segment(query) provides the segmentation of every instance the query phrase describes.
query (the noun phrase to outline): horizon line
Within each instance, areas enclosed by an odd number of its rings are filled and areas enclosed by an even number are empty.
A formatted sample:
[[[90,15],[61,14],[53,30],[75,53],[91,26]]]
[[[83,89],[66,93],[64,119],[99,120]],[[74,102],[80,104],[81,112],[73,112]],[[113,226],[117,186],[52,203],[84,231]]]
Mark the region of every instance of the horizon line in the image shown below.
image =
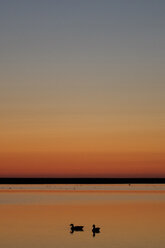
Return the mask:
[[[165,184],[165,178],[139,178],[103,178],[99,177],[95,178],[85,177],[79,177],[73,178],[69,177],[65,178],[59,177],[58,178],[52,177],[47,178],[45,177],[37,177],[39,178],[33,177],[13,177],[9,178],[5,177],[1,178],[0,176],[0,184]]]

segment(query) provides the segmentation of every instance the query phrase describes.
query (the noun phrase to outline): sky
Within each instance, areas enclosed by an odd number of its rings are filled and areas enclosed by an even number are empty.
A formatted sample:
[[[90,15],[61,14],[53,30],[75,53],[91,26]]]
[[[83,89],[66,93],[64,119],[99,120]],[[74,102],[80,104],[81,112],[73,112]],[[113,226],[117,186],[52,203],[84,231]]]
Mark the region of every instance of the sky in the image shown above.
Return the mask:
[[[161,0],[154,1],[142,0],[135,1],[129,0],[83,0],[49,0],[45,1],[31,0],[0,0],[0,177],[160,177],[165,177],[165,31],[165,2]]]

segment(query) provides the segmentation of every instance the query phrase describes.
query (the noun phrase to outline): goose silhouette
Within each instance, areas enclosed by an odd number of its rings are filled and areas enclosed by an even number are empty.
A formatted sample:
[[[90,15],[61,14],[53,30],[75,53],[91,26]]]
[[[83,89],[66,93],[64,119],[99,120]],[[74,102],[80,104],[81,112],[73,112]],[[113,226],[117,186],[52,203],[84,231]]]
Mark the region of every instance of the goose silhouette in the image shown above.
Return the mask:
[[[85,226],[74,226],[74,224],[70,224],[71,228],[71,233],[73,233],[75,231],[83,231],[83,227]]]
[[[92,228],[93,236],[94,237],[95,237],[95,233],[100,233],[100,228],[99,227],[95,227],[95,224],[93,224],[93,230]]]

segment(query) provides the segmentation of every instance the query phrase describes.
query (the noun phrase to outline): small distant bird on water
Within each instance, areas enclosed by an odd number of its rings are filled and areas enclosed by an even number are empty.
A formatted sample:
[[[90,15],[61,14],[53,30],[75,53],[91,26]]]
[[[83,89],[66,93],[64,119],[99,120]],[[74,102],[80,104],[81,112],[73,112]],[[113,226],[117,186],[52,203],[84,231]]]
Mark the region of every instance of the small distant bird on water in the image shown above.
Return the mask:
[[[70,224],[71,228],[71,233],[73,233],[75,231],[83,231],[83,227],[85,226],[74,226],[74,224]]]
[[[100,228],[99,227],[95,227],[95,224],[93,224],[93,230],[92,228],[93,236],[94,237],[95,237],[95,233],[100,233]]]

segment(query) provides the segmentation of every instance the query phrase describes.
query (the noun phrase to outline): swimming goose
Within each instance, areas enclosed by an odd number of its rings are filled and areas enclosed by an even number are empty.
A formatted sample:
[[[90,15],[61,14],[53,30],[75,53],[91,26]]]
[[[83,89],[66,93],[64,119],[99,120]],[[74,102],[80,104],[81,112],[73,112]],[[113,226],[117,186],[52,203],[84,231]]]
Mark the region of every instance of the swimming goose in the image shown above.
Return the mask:
[[[74,226],[74,224],[70,224],[72,232],[73,231],[83,231],[83,227],[85,226]]]
[[[99,227],[95,227],[94,223],[93,226],[92,232],[95,233],[99,233],[100,232],[100,228]]]

